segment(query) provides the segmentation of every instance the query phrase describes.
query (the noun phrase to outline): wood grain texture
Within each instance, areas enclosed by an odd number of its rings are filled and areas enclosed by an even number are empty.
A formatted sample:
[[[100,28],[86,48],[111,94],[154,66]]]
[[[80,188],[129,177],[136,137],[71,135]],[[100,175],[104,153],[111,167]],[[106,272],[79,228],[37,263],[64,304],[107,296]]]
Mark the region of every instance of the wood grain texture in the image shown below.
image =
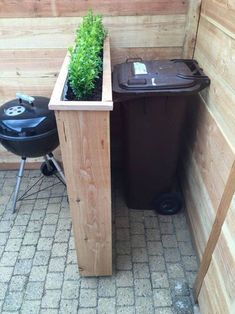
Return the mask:
[[[185,33],[185,37],[183,47],[183,58],[189,59],[193,58],[197,34],[198,26],[200,15],[201,4],[201,0],[190,0],[189,3],[186,22]]]
[[[222,231],[212,257],[212,261],[205,277],[199,296],[199,302],[202,313],[223,313],[227,314],[234,313],[235,305],[235,286],[234,282],[235,270],[235,242],[234,238],[235,232],[234,226],[235,212],[235,195],[234,195],[225,221],[222,228]]]
[[[110,152],[109,133],[109,112],[57,111],[56,114],[63,161],[65,172],[74,233],[79,268],[81,275],[85,276],[112,275],[112,257],[111,224],[111,192],[110,169],[110,161],[109,156]]]
[[[224,32],[229,32],[235,34],[235,22],[234,24],[235,8],[234,1],[232,0],[203,0],[202,5],[202,14],[207,17],[213,20],[217,23],[221,25],[221,27],[226,31]]]
[[[221,198],[221,201],[219,205],[213,225],[210,234],[200,265],[195,283],[194,288],[195,299],[197,300],[205,277],[211,262],[212,257],[220,235],[222,227],[227,215],[233,196],[235,192],[235,161],[225,187],[224,192]]]
[[[186,13],[188,1],[178,0],[145,0],[144,2],[140,0],[133,0],[129,1],[121,0],[117,1],[117,0],[72,0],[68,1],[62,0],[41,1],[31,0],[16,0],[18,1],[10,0],[0,0],[0,17],[48,17],[55,16],[53,17],[66,16],[84,16],[91,7],[94,12],[104,15],[113,15],[117,16],[126,15],[144,15],[165,14],[169,14],[173,13],[178,14]]]

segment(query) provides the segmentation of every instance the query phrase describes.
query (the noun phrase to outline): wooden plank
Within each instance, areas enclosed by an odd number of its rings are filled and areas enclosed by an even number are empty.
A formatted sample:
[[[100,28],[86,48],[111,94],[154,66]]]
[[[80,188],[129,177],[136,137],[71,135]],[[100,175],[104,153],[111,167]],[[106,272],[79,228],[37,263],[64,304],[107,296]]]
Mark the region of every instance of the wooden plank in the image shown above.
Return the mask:
[[[235,11],[234,1],[232,0],[206,0],[202,2],[202,14],[208,17],[216,22],[218,26],[219,27],[225,31],[227,30],[232,33],[234,34],[235,32],[235,25],[234,21]]]
[[[182,166],[183,170],[181,173],[181,184],[183,189],[184,199],[186,204],[187,212],[189,218],[191,230],[192,230],[193,234],[194,241],[199,259],[201,259],[208,240],[211,229],[214,221],[215,215],[215,211],[212,204],[198,167],[196,162],[191,151],[188,151],[187,154],[184,154],[184,158],[182,162]]]
[[[127,58],[140,58],[140,57],[144,60],[168,59],[181,58],[182,54],[182,47],[163,47],[137,48],[139,47],[131,48],[133,47],[127,48],[122,48],[114,47],[116,48],[111,48],[111,52],[112,66],[116,65],[117,64],[125,62]]]
[[[179,47],[183,45],[185,20],[185,15],[180,14],[176,15],[140,16],[130,16],[108,17],[104,17],[104,24],[112,40],[112,46],[121,48],[130,47]],[[72,17],[69,18],[62,17],[58,18],[40,18],[10,19],[0,19],[1,38],[0,39],[0,49],[12,49],[12,50],[29,48],[27,49],[46,48],[52,49],[61,48],[66,48],[72,45],[74,40],[75,30],[81,21],[81,19]]]
[[[112,257],[111,224],[111,193],[110,170],[110,163],[109,156],[110,152],[109,133],[109,112],[75,111],[56,111],[60,142],[62,149],[62,155],[67,183],[68,194],[72,218],[76,249],[78,253],[78,263],[81,275],[87,276],[108,275],[112,275]]]
[[[187,59],[193,58],[194,54],[195,46],[196,42],[197,32],[200,14],[201,4],[201,0],[189,0],[189,5],[187,15],[185,31],[185,35],[183,47],[183,58],[189,58]]]
[[[217,211],[215,220],[205,249],[199,269],[195,283],[194,287],[194,291],[195,299],[197,300],[205,277],[209,267],[213,253],[220,235],[222,226],[225,220],[232,198],[235,191],[235,160],[223,193],[219,207]]]
[[[115,15],[119,16],[124,15],[144,15],[167,14],[173,14],[171,13],[179,14],[186,13],[187,7],[187,1],[175,0],[145,0],[144,2],[140,0],[124,1],[126,0],[106,0],[102,1],[96,0],[79,0],[81,1],[74,0],[66,1],[62,0],[42,1],[25,0],[17,1],[12,0],[4,1],[0,1],[0,17],[34,17],[53,16],[57,17],[62,16],[82,16],[86,14],[88,10],[92,8],[95,13],[106,15]]]
[[[197,103],[193,104],[194,108],[191,119],[190,128],[196,130],[194,137],[191,140],[190,145],[193,152],[193,157],[194,157],[212,203],[215,211],[216,212],[223,194],[225,186],[231,171],[235,155],[233,150],[222,133],[218,123],[212,113],[203,102],[201,98],[196,98]]]
[[[234,225],[235,213],[235,195],[234,195],[225,221],[217,244],[213,254],[211,263],[202,286],[199,296],[200,307],[203,313],[233,313],[235,308],[235,285],[234,281],[235,271],[235,229]],[[206,296],[207,293],[208,299]]]

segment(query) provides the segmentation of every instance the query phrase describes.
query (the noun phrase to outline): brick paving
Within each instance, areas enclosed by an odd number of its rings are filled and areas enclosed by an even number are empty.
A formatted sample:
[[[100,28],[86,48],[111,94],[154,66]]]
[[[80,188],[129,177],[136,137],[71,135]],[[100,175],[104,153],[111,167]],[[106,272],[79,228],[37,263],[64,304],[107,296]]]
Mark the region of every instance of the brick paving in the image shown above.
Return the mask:
[[[184,212],[178,214],[174,216],[161,216],[150,210],[142,211],[128,209],[124,202],[120,178],[115,178],[113,185],[113,277],[85,278],[80,277],[76,262],[76,257],[71,222],[65,189],[62,184],[49,188],[29,201],[22,201],[17,204],[17,213],[13,215],[11,211],[11,198],[15,183],[16,171],[0,171],[0,313],[65,314],[69,313],[88,314],[152,314],[193,313],[192,285],[198,266]],[[33,183],[40,175],[40,171],[26,171],[22,187],[22,191]],[[41,184],[41,188],[47,187],[56,182],[56,177],[46,177]],[[46,198],[40,200],[41,195]]]

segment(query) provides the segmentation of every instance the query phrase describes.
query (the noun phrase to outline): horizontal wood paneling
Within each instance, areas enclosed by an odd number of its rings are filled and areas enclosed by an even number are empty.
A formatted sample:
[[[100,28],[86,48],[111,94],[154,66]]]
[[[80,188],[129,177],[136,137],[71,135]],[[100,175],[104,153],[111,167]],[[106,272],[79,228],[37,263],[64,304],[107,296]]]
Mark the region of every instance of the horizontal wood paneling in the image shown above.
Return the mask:
[[[213,255],[211,263],[199,296],[199,300],[202,313],[220,313],[229,314],[234,313],[235,307],[235,284],[234,280],[235,274],[235,237],[234,239],[235,231],[234,223],[235,215],[235,195],[228,212],[227,217],[222,228],[222,231]]]
[[[149,15],[162,14],[169,14],[173,13],[175,14],[186,13],[187,7],[187,1],[181,0],[144,0],[146,1],[138,0],[133,0],[129,1],[123,0],[102,0],[104,1],[96,0],[72,0],[68,1],[62,0],[46,0],[42,1],[22,0],[15,1],[13,0],[6,0],[8,1],[0,0],[0,17],[35,17],[56,16],[54,17],[63,16],[82,16],[86,14],[87,10],[91,9],[95,12],[105,15],[113,15],[117,16],[128,15]]]
[[[212,19],[215,23],[219,23],[226,30],[232,33],[235,33],[235,24],[234,20],[235,14],[235,7],[234,0],[204,0],[202,3],[202,14]]]

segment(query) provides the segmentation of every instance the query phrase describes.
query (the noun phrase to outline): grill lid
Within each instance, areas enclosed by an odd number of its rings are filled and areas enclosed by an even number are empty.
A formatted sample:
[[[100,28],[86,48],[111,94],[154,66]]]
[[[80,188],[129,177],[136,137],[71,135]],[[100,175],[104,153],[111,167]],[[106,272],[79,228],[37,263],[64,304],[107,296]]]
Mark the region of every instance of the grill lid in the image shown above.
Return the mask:
[[[140,60],[129,62],[123,63],[116,66],[117,76],[119,88],[131,91],[164,90],[175,90],[186,89],[194,86],[198,84],[198,80],[208,79],[200,68],[195,60],[179,59],[177,60],[162,60],[146,61]]]
[[[25,95],[17,94],[17,98],[6,103],[0,107],[0,138],[13,137],[23,138],[42,135],[49,132],[54,132],[56,129],[56,122],[54,112],[48,109],[49,98],[36,96],[32,97]]]

